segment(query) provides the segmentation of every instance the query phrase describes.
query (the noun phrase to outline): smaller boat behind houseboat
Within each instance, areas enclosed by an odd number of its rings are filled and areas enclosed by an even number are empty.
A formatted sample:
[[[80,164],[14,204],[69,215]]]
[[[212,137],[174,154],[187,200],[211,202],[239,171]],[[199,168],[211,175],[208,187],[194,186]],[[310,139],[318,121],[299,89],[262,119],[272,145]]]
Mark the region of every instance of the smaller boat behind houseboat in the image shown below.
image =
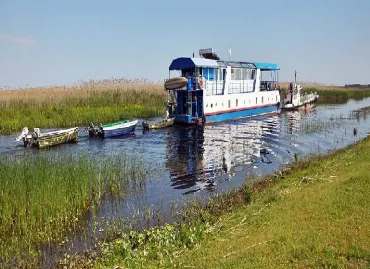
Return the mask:
[[[319,96],[316,92],[314,93],[305,93],[303,87],[299,84],[297,84],[296,79],[296,71],[295,74],[295,81],[289,84],[287,93],[282,103],[281,108],[284,110],[290,110],[307,109],[315,107]]]
[[[90,138],[95,136],[103,138],[111,137],[115,137],[130,134],[134,132],[136,125],[138,121],[136,120],[126,120],[124,121],[120,121],[112,123],[106,124],[99,123],[98,126],[93,126],[95,125],[91,122],[89,125],[86,129],[86,130],[89,134]]]
[[[143,121],[142,124],[143,128],[147,130],[154,129],[159,129],[168,127],[173,126],[175,118],[167,118],[160,121],[153,122],[149,122]]]
[[[17,141],[23,140],[24,146],[27,147],[35,147],[39,149],[66,143],[75,142],[78,140],[79,128],[77,127],[42,133],[41,133],[39,128],[34,128],[34,132],[29,132],[28,128],[24,127],[22,131],[21,135],[16,138]]]

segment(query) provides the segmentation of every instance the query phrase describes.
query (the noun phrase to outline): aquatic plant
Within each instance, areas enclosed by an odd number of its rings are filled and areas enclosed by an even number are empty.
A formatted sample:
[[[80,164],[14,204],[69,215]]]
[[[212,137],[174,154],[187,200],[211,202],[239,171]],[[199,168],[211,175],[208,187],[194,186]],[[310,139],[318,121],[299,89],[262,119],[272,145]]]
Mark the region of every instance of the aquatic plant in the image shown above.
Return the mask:
[[[0,256],[0,267],[15,267],[30,266],[39,262],[40,252],[42,245],[49,244],[55,244],[62,241],[68,233],[79,228],[83,220],[83,214],[94,207],[106,196],[120,196],[125,195],[129,188],[136,188],[144,182],[146,175],[139,158],[135,156],[131,157],[124,155],[113,156],[102,161],[86,156],[69,156],[56,154],[51,157],[33,156],[0,156],[0,188],[1,192],[0,199]]]

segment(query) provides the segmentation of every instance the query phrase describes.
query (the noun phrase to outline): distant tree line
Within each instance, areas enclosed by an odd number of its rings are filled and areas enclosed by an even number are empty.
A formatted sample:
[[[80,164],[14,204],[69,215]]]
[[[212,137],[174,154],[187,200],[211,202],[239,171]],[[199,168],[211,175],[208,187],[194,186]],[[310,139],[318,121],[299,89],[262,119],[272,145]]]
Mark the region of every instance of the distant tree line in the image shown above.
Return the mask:
[[[345,88],[370,88],[370,84],[347,84],[346,83]]]

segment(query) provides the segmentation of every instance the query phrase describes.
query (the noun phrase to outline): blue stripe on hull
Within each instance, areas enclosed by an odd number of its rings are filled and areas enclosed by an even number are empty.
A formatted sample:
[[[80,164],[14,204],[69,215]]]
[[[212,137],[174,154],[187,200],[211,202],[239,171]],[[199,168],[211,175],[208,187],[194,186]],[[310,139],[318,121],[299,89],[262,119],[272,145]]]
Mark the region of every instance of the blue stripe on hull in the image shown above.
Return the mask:
[[[134,126],[124,127],[126,128],[120,128],[112,130],[104,130],[104,137],[111,137],[125,135],[129,134],[134,132],[136,125],[132,125]]]
[[[221,114],[217,114],[208,116],[206,116],[206,121],[207,123],[234,119],[238,118],[254,116],[260,115],[262,114],[275,113],[280,111],[278,106],[276,105],[271,105],[273,106],[262,107],[249,109],[245,110],[230,112],[225,113]]]
[[[245,117],[255,116],[263,114],[273,113],[280,112],[280,109],[278,105],[272,105],[270,106],[254,108],[230,112],[226,112],[221,114],[217,114],[211,115],[205,117],[207,123],[228,120]],[[180,124],[192,124],[197,123],[196,118],[193,117],[189,115],[176,115],[175,118],[175,123]]]

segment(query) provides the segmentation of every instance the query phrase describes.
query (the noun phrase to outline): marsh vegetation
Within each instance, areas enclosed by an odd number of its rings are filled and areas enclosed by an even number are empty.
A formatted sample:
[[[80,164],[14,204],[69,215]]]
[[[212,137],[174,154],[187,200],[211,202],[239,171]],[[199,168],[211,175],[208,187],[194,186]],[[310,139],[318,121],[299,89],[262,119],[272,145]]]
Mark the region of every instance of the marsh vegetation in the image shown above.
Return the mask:
[[[91,80],[87,82],[82,81],[70,87],[63,86],[23,89],[12,89],[0,90],[0,134],[7,134],[21,130],[25,125],[31,128],[38,127],[42,128],[55,127],[87,126],[90,121],[101,122],[106,122],[143,117],[143,118],[163,115],[165,111],[165,101],[167,97],[162,85],[145,80],[110,79],[99,81]]]
[[[42,247],[49,244],[58,244],[65,240],[66,236],[71,232],[81,228],[84,214],[88,211],[92,211],[107,196],[111,197],[122,196],[145,183],[146,174],[139,157],[129,156],[123,154],[101,160],[97,160],[86,156],[60,155],[56,154],[51,157],[39,156],[21,156],[23,157],[0,155],[0,187],[1,191],[0,200],[0,257],[0,267],[33,267],[39,263]]]

